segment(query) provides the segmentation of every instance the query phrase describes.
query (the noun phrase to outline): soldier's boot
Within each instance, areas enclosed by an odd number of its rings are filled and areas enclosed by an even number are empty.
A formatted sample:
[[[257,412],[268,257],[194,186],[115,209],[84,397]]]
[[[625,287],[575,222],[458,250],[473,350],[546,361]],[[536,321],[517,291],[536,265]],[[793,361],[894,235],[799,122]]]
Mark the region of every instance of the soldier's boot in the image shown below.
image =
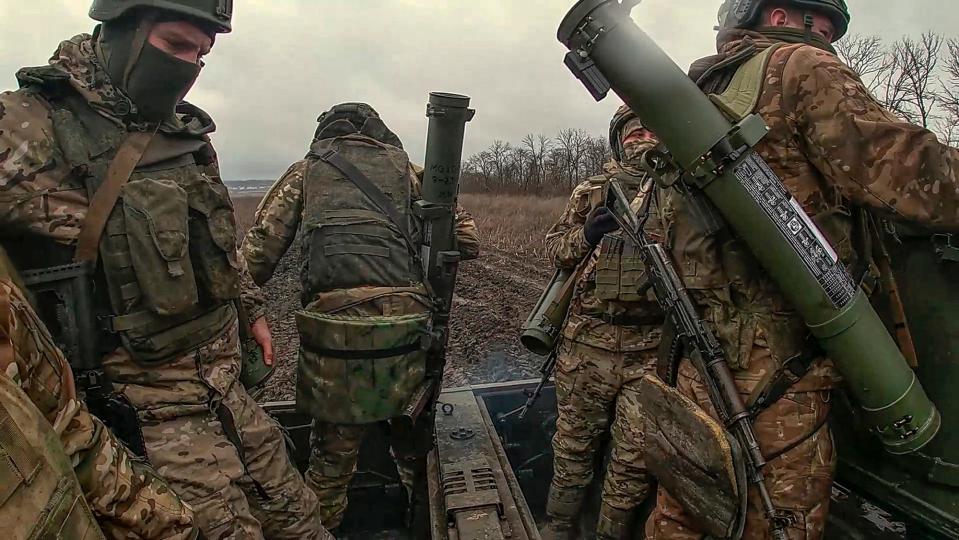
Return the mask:
[[[597,540],[628,540],[631,529],[633,510],[626,511],[611,506],[604,502],[601,506],[596,529],[596,536]]]
[[[579,515],[586,493],[586,488],[561,488],[551,484],[546,509],[549,523],[539,532],[543,540],[576,540],[579,536]]]

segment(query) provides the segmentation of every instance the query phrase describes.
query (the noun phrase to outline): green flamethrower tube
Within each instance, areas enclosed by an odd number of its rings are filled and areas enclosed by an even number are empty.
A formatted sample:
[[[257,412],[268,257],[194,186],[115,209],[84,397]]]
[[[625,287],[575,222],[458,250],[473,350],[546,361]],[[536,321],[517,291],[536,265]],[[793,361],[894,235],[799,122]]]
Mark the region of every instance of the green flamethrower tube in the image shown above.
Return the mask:
[[[824,236],[753,147],[769,129],[755,113],[734,126],[687,75],[633,21],[628,12],[635,3],[612,0],[581,0],[572,8],[559,27],[558,38],[570,51],[565,62],[598,101],[612,88],[659,138],[689,182],[702,190],[777,283],[843,375],[851,392],[865,413],[864,417],[891,454],[907,454],[921,449],[936,435],[941,423],[940,415],[862,290],[857,286]]]

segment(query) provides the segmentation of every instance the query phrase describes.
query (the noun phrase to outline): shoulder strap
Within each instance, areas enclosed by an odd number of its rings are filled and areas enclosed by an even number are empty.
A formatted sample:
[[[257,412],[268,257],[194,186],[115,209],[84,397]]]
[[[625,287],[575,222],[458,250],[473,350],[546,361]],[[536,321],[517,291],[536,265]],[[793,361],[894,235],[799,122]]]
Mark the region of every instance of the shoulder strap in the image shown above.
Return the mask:
[[[92,198],[78,238],[78,242],[74,260],[78,262],[96,262],[98,258],[99,242],[106,224],[123,188],[141,159],[153,137],[154,132],[136,132],[130,134],[122,143],[107,170],[105,179]]]
[[[737,69],[731,81],[725,91],[721,94],[710,94],[710,98],[723,112],[728,117],[737,121],[741,120],[754,111],[762,90],[769,61],[775,51],[785,44],[778,43],[771,46],[754,56]]]
[[[318,155],[319,159],[327,163],[342,173],[383,213],[395,224],[407,242],[411,250],[416,254],[416,245],[413,241],[406,221],[402,218],[390,199],[364,174],[353,164],[334,149],[330,149]]]

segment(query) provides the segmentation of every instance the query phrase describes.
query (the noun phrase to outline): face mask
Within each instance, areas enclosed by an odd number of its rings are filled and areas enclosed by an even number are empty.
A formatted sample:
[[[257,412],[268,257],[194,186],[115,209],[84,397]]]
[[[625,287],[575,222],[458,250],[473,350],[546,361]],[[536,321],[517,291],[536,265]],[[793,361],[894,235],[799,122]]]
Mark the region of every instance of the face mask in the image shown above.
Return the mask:
[[[631,142],[624,146],[624,161],[628,164],[639,164],[641,158],[646,151],[655,147],[657,143],[649,140],[637,140],[639,141]]]
[[[136,106],[142,119],[151,122],[158,122],[171,118],[174,114],[176,105],[183,99],[194,83],[201,70],[201,66],[174,57],[150,44],[146,38],[153,23],[152,19],[138,21],[126,19],[103,25],[98,40],[99,52],[112,82],[123,90]]]
[[[181,60],[145,42],[139,57],[129,74],[125,87],[126,93],[137,106],[141,117],[146,120],[154,122],[162,121],[172,117],[177,104],[184,98],[195,82],[202,67],[193,63]]]

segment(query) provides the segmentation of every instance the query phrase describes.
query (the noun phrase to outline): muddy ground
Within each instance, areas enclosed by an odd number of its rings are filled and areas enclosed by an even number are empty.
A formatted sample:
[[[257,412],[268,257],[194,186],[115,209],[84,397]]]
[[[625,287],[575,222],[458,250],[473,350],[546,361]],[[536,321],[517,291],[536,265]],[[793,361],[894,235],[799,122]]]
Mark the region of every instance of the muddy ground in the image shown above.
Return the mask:
[[[518,339],[519,329],[551,274],[548,263],[542,259],[538,245],[526,248],[490,238],[489,234],[503,234],[501,216],[491,215],[504,209],[499,203],[486,214],[487,200],[475,200],[475,215],[485,242],[480,259],[463,263],[460,267],[453,309],[451,331],[444,385],[450,387],[538,377],[542,359],[525,351]],[[298,240],[279,265],[273,279],[264,287],[269,304],[268,315],[273,333],[278,365],[277,372],[260,397],[265,400],[294,399],[297,341],[294,314],[299,307],[299,244]],[[537,222],[524,224],[533,231],[525,233],[534,242],[540,242],[550,215],[559,215],[555,204],[540,210],[544,215]],[[243,196],[236,199],[239,222],[248,224],[257,200],[249,196]],[[523,205],[523,201],[512,200],[512,204]],[[471,202],[469,197],[465,197],[464,204]]]

